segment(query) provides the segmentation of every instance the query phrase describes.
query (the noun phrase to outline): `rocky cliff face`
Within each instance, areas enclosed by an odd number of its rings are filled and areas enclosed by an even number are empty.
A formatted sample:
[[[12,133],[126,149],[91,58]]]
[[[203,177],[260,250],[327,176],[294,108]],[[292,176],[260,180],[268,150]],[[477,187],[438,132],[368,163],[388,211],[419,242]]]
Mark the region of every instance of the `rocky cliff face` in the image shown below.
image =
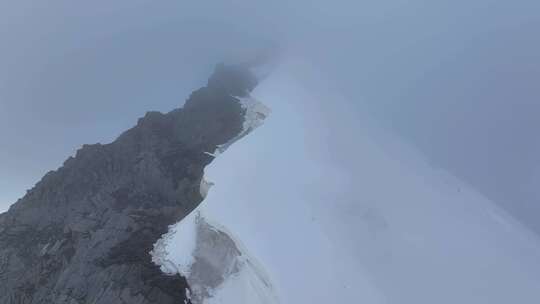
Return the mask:
[[[149,253],[158,239],[168,230],[168,226],[182,219],[202,201],[200,188],[204,167],[213,160],[212,151],[234,139],[243,131],[244,111],[238,98],[252,90],[257,84],[255,77],[247,70],[240,67],[219,65],[208,81],[208,85],[192,93],[184,107],[167,113],[149,112],[136,125],[110,144],[85,145],[58,170],[50,172],[6,213],[0,215],[0,303],[12,304],[63,303],[84,303],[103,304],[190,303],[187,295],[189,287],[185,279],[179,275],[165,275],[152,261]]]

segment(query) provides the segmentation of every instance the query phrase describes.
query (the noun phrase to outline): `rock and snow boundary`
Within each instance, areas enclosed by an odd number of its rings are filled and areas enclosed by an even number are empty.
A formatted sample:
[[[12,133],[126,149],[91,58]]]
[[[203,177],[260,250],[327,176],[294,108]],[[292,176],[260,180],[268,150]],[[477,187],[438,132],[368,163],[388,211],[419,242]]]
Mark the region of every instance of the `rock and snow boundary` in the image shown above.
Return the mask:
[[[179,273],[186,277],[191,289],[188,293],[193,304],[246,303],[277,304],[279,301],[269,276],[260,264],[228,229],[219,223],[211,219],[205,210],[208,206],[203,202],[199,207],[178,223],[170,227],[169,232],[156,242],[153,249],[150,253],[155,264],[160,266],[164,273],[172,275]],[[244,97],[236,97],[244,111],[244,121],[242,131],[234,138],[228,142],[217,147],[215,151],[206,153],[216,158],[233,144],[263,124],[265,119],[271,112],[269,108],[248,94]],[[201,197],[206,198],[210,189],[214,184],[203,177],[200,186]]]

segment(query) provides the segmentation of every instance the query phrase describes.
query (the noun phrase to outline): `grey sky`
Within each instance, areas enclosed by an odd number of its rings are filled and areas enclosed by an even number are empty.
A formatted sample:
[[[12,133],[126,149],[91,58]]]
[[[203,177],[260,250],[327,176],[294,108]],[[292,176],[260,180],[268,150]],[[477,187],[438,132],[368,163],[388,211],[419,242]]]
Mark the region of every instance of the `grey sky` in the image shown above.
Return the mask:
[[[0,209],[5,209],[37,181],[48,170],[56,168],[83,143],[107,142],[134,123],[147,110],[167,111],[181,104],[190,91],[203,83],[215,62],[239,57],[255,49],[276,43],[289,50],[303,53],[334,81],[333,86],[343,94],[358,102],[358,111],[369,111],[384,124],[412,141],[430,158],[434,165],[447,169],[508,209],[519,218],[540,231],[539,156],[540,145],[537,138],[540,122],[539,82],[540,78],[540,5],[537,1],[465,0],[453,1],[282,1],[117,1],[77,2],[61,0],[50,3],[34,0],[0,1],[0,162]]]

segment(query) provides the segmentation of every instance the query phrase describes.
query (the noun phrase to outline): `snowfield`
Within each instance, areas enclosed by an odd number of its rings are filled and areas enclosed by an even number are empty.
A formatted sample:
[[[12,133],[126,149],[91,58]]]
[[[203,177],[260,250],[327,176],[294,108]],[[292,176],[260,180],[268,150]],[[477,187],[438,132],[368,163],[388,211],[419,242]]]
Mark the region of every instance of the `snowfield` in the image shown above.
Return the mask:
[[[206,178],[216,185],[202,190],[207,196],[198,209],[176,226],[154,251],[155,260],[165,271],[178,270],[189,277],[198,257],[202,256],[222,275],[222,281],[209,283],[208,295],[198,300],[202,303],[288,304],[329,303],[453,304],[457,303],[486,304],[535,304],[540,302],[540,247],[538,238],[477,192],[439,169],[431,166],[420,153],[377,125],[362,113],[360,103],[345,100],[310,66],[298,60],[290,60],[278,67],[251,95],[273,110],[268,117],[257,116],[250,124],[257,126],[266,118],[264,124],[252,133],[231,145],[205,171]],[[197,217],[203,219],[214,243],[210,246],[200,240],[206,231],[197,225]],[[216,255],[216,243],[228,244],[228,251]]]

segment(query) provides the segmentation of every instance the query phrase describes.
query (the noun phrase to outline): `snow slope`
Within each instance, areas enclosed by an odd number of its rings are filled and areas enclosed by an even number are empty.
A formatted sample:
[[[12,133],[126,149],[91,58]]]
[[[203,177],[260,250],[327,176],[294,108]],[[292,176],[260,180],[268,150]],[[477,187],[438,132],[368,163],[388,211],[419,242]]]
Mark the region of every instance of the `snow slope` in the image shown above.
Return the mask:
[[[539,303],[540,296],[540,247],[537,238],[473,189],[427,163],[420,153],[383,130],[358,111],[357,103],[345,100],[310,66],[298,60],[289,60],[274,71],[252,94],[273,110],[262,127],[228,147],[206,170],[207,179],[215,183],[198,210],[210,223],[217,223],[242,243],[244,254],[258,260],[260,272],[265,273],[272,284],[261,288],[257,270],[245,269],[227,278],[204,303],[265,303],[269,296],[253,297],[242,296],[262,292],[277,293],[281,303],[374,303],[419,304],[472,303],[476,304]],[[168,244],[166,259],[185,267],[190,267],[185,255],[193,249],[191,228],[181,229],[182,222]]]

